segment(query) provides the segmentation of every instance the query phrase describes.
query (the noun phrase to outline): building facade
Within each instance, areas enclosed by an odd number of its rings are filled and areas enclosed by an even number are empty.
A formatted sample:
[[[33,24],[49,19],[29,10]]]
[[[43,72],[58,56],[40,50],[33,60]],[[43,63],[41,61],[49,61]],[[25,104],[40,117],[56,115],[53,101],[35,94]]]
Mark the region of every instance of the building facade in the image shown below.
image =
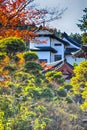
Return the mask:
[[[66,61],[72,65],[74,64],[74,62],[78,63],[78,64],[83,60],[85,59],[83,58],[73,57],[72,53],[76,52],[77,51],[81,48],[81,44],[79,44],[75,41],[70,38],[66,33],[63,34],[61,39],[56,36],[53,32],[51,32],[47,29],[40,29],[35,32],[36,36],[35,39],[30,42],[30,50],[36,52],[39,58],[40,62],[45,62],[50,63],[65,59],[68,60]]]
[[[44,61],[48,63],[49,63],[63,59],[64,59],[64,48],[67,43],[68,42],[66,42],[61,39],[57,37],[51,32],[47,30],[41,30],[37,31],[37,37],[36,35],[35,40],[30,42],[30,50],[36,52],[38,56],[40,61],[42,62]]]

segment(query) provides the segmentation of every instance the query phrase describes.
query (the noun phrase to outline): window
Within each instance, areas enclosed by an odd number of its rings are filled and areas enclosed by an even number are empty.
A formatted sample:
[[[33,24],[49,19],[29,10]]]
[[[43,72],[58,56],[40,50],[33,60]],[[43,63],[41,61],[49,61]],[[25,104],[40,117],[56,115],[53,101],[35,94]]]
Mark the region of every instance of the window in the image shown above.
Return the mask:
[[[61,60],[62,59],[61,55],[55,55],[54,57],[55,61]]]
[[[60,44],[56,43],[55,42],[54,46],[61,46],[61,42]]]
[[[45,62],[47,63],[47,59],[39,59],[40,63]]]

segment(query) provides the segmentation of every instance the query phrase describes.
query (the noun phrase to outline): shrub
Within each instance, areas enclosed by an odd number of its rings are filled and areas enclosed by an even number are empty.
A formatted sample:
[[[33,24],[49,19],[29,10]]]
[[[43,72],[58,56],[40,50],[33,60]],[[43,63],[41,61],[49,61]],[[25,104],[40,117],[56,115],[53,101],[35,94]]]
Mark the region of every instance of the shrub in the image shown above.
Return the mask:
[[[0,51],[2,52],[6,52],[9,57],[14,56],[16,53],[24,51],[26,48],[25,42],[19,38],[15,37],[7,37],[9,38],[5,38],[1,40],[0,41]]]
[[[16,70],[16,66],[14,65],[7,65],[9,66],[5,66],[3,69],[3,71],[4,71],[8,70],[10,73],[15,71]]]
[[[68,90],[72,89],[72,85],[68,85],[70,84],[64,86],[64,88]]]
[[[26,62],[27,61],[34,61],[38,59],[38,57],[36,53],[35,52],[31,52],[27,51],[29,52],[24,52],[23,56]]]
[[[67,104],[68,103],[73,103],[73,101],[70,97],[66,97]]]
[[[38,72],[35,70],[42,70],[42,66],[38,63],[31,61],[33,62],[29,62],[25,63],[24,67],[24,71],[26,71],[27,73],[27,71],[31,72],[35,71]]]
[[[6,53],[1,53],[0,51],[0,60],[2,60],[6,57]]]
[[[42,97],[49,99],[53,98],[53,93],[51,89],[49,88],[43,88],[42,93]]]
[[[16,57],[15,55],[14,60],[16,63],[20,61],[20,59],[17,55]]]
[[[61,97],[66,97],[67,95],[67,94],[64,88],[60,88],[57,90],[57,94]]]

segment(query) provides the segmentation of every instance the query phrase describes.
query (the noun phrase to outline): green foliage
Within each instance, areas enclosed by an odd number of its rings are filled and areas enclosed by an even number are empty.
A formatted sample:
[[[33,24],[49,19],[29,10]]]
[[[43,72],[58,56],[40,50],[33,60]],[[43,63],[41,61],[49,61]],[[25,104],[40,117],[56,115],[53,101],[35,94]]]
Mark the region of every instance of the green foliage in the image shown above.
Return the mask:
[[[82,38],[82,40],[83,44],[87,44],[87,33],[83,33]]]
[[[87,44],[87,8],[86,8],[82,11],[86,14],[83,15],[81,20],[79,20],[81,24],[77,24],[78,26],[81,30],[81,31],[85,32],[82,34],[82,40],[83,44]]]
[[[45,113],[47,111],[45,107],[41,105],[40,105],[36,107],[35,108],[36,113]]]
[[[49,88],[43,88],[42,93],[42,97],[50,100],[53,98],[53,91]]]
[[[9,57],[13,56],[17,53],[19,52],[23,52],[24,51],[26,47],[24,41],[23,41],[19,38],[18,38],[11,37],[7,38],[0,40],[0,51],[2,52],[6,52]]]
[[[0,52],[0,60],[2,60],[6,57],[6,53],[5,52],[3,53]]]
[[[42,70],[42,66],[38,63],[32,61],[30,62],[26,62],[24,66],[24,71],[26,72],[30,72],[36,74],[38,74],[38,71]]]
[[[14,65],[7,65],[9,66],[5,66],[3,69],[3,71],[6,71],[7,70],[11,73],[15,71],[16,70],[16,66]]]
[[[67,83],[64,87],[68,92],[71,88],[72,90],[72,85],[68,84]]]
[[[19,81],[17,82],[21,82],[24,83],[21,81],[27,81],[28,84],[28,80],[32,80],[33,77],[34,79],[34,75],[31,75],[30,73],[19,71],[17,71],[14,76],[15,80]]]
[[[43,69],[40,64],[33,61],[28,61],[29,59],[25,60],[24,67],[23,65],[19,67],[16,63],[19,62],[20,58],[15,55],[14,57],[10,57],[9,60],[8,64],[5,64],[5,68],[3,65],[2,68],[2,72],[0,76],[0,80],[3,76],[4,81],[2,82],[1,80],[0,85],[0,129],[3,130],[33,130],[62,130],[60,129],[69,130],[74,129],[77,125],[81,126],[80,125],[77,120],[81,118],[80,116],[81,114],[80,109],[75,103],[70,100],[72,100],[72,96],[70,91],[66,91],[68,92],[66,93],[65,89],[70,90],[71,86],[69,85],[64,84],[64,80],[61,72],[55,72],[55,71],[47,73],[46,76],[42,74],[42,69]],[[84,91],[84,93],[82,93],[82,97],[86,100],[87,95]],[[84,77],[84,81],[86,81],[87,75],[85,69]],[[57,87],[53,87],[55,83],[57,83]],[[86,63],[85,65],[84,63],[85,68],[87,67]],[[2,54],[2,59],[4,58]],[[1,59],[1,63],[3,62]]]
[[[82,18],[83,19],[79,20],[81,24],[77,24],[78,26],[81,30],[82,31],[86,32],[87,30],[87,8],[86,8],[82,11],[85,13]]]
[[[26,51],[28,52],[24,52],[23,54],[23,58],[24,56],[25,61],[33,61],[38,60],[38,57],[36,53],[34,52]]]
[[[75,61],[73,64],[74,69],[77,65],[78,67],[78,65]]]
[[[17,56],[14,56],[14,60],[17,64],[20,60],[21,59]]]
[[[28,95],[35,99],[39,99],[41,95],[41,89],[38,87],[27,87],[27,90],[29,94]]]
[[[57,94],[61,97],[66,97],[67,95],[67,91],[66,93],[65,89],[60,87],[60,88],[57,89]]]
[[[67,104],[68,103],[73,103],[73,101],[70,97],[66,97]]]
[[[81,35],[77,33],[73,34],[72,32],[70,35],[70,37],[76,41],[76,42],[81,43]]]
[[[62,85],[64,82],[63,76],[61,72],[51,71],[46,73],[46,78],[50,81],[52,81]]]

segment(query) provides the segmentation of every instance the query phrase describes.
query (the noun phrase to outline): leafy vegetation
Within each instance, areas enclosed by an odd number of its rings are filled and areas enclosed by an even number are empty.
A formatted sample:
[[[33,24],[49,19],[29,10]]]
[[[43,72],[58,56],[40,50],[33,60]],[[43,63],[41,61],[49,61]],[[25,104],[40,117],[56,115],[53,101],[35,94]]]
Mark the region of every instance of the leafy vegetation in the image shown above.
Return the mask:
[[[53,71],[52,72],[48,72],[44,75],[42,72],[43,68],[38,62],[38,56],[34,53],[28,52],[24,52],[26,49],[25,42],[18,37],[20,37],[26,41],[26,44],[29,43],[29,40],[34,37],[33,31],[34,31],[36,27],[32,21],[33,19],[35,23],[38,18],[43,18],[44,13],[30,7],[28,11],[26,7],[35,0],[17,0],[13,1],[7,0],[8,1],[1,0],[0,3],[0,60],[0,130],[77,130],[78,128],[83,129],[82,122],[83,111],[81,110],[87,111],[87,63],[86,61],[80,64],[80,66],[76,66],[74,71],[76,75],[72,79],[70,84],[66,84],[64,80],[61,72],[57,72]],[[35,28],[28,26],[26,29],[26,22],[28,22],[27,24],[31,25]],[[81,101],[78,105],[77,103],[78,96]]]
[[[73,92],[75,87],[73,81],[74,83],[74,79],[72,77],[72,85],[68,84],[66,84],[64,80],[61,72],[57,72],[53,71],[51,72],[47,72],[46,75],[43,75],[41,66],[38,62],[30,60],[23,60],[24,54],[30,54],[30,58],[31,57],[31,53],[27,52],[23,53],[19,55],[15,53],[15,57],[19,58],[20,60],[18,60],[16,64],[15,59],[9,58],[8,56],[4,55],[1,60],[0,65],[0,118],[0,129],[3,130],[3,129],[8,130],[13,130],[17,129],[22,130],[33,130],[31,129],[38,130],[49,130],[47,129],[54,130],[63,130],[61,129],[70,130],[77,129],[77,125],[81,128],[82,128],[81,123],[81,116],[83,115],[79,105],[76,104],[74,100],[75,96]],[[78,78],[81,79],[83,84],[83,80],[86,87],[86,67],[87,62],[85,62],[80,65],[80,69],[76,67],[75,68],[76,79],[78,77],[77,75],[82,76]],[[83,91],[83,93],[79,92],[80,88],[79,87],[78,91],[81,96],[86,100],[86,91]],[[80,83],[76,82],[75,85],[77,84],[80,85]],[[23,61],[21,65],[21,59]],[[33,55],[36,57],[36,54]],[[81,75],[79,73],[81,72]],[[83,72],[84,75],[82,75]],[[3,54],[5,53],[4,51]],[[4,63],[5,60],[5,65]],[[85,101],[84,104],[86,103]]]
[[[82,103],[81,107],[86,110],[87,110],[87,104],[86,106],[87,100],[87,95],[86,97],[87,89],[87,61],[83,61],[80,65],[75,67],[74,71],[75,75],[71,80],[71,85],[72,83],[73,89],[75,94],[79,96],[78,97],[77,99],[80,99],[78,100]]]
[[[2,52],[6,52],[6,54],[10,57],[15,55],[20,52],[23,52],[24,51],[26,47],[24,41],[19,38],[11,37],[10,37],[0,40],[0,51]]]
[[[23,56],[26,62],[27,61],[33,61],[38,60],[38,57],[36,53],[34,52],[26,51],[28,52],[24,52]]]
[[[83,15],[81,20],[79,20],[80,24],[77,24],[79,28],[80,28],[83,33],[82,36],[82,40],[83,44],[86,44],[87,42],[87,8],[86,8],[83,10],[84,14],[85,15]]]

